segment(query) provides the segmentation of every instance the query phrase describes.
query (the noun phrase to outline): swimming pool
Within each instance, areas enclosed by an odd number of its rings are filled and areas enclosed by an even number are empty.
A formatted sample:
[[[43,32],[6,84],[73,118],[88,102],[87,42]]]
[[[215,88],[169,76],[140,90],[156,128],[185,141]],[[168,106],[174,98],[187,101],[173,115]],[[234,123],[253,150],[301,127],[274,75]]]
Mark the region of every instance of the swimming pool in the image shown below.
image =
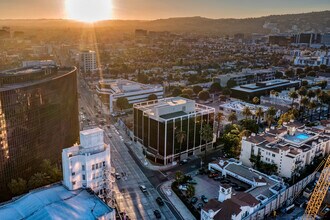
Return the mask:
[[[297,138],[303,140],[308,139],[310,136],[309,135],[304,133],[301,133],[294,136]]]
[[[292,136],[287,134],[288,135],[286,135],[283,137],[289,141],[297,143],[299,143],[303,142],[312,137],[313,136],[306,133],[296,133],[296,134]]]

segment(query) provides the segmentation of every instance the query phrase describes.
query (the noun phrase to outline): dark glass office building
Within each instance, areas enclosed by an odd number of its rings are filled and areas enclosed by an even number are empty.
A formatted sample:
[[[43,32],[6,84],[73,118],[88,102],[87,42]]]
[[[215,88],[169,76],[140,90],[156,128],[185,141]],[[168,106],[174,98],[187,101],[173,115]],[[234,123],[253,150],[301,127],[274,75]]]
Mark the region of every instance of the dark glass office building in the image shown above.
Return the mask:
[[[18,69],[2,72],[0,74],[0,202],[10,198],[11,196],[7,186],[11,179],[23,178],[28,181],[29,177],[38,171],[40,163],[43,159],[49,159],[51,162],[61,164],[61,153],[63,148],[69,147],[78,141],[79,135],[78,107],[77,86],[77,72],[75,67],[62,69],[56,67],[38,68]]]
[[[200,131],[203,126],[207,124],[214,128],[214,115],[215,109],[207,106],[198,104],[191,100],[178,97],[175,98],[167,98],[154,101],[150,101],[134,104],[134,133],[135,141],[139,142],[142,146],[145,154],[147,158],[159,164],[166,165],[174,161],[178,161],[192,155],[205,151],[205,147],[212,148],[212,143],[205,143],[200,136]],[[182,144],[179,143],[177,136],[178,131],[184,131],[185,137]]]

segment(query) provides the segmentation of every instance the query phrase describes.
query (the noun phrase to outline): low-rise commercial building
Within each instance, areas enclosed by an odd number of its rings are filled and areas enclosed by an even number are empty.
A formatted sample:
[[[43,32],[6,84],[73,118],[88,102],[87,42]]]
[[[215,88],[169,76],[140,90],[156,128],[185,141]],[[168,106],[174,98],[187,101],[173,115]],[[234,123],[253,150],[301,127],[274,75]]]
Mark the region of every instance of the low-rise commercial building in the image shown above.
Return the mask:
[[[236,98],[247,100],[251,100],[255,97],[259,97],[262,95],[268,95],[272,89],[273,90],[280,91],[285,90],[288,88],[297,88],[299,87],[301,82],[299,81],[293,81],[282,79],[275,79],[273,80],[272,80],[260,82],[249,84],[233,87],[231,90],[232,92],[231,96],[232,96]]]
[[[274,128],[266,129],[265,133],[259,134],[253,134],[249,137],[243,137],[242,142],[240,160],[245,165],[250,167],[253,166],[251,159],[258,159],[262,162],[270,164],[275,164],[277,167],[277,173],[283,177],[290,178],[302,171],[306,166],[311,164],[314,159],[320,157],[328,155],[330,152],[330,138],[329,134],[325,133],[325,130],[320,128],[306,128],[302,123],[290,121],[292,122],[285,123],[281,128]]]
[[[252,114],[252,119],[259,119],[260,123],[261,122],[265,120],[264,119],[269,108],[270,107],[260,105],[256,105],[241,101],[233,101],[226,103],[222,104],[219,106],[219,110],[223,112],[225,115],[229,115],[231,113],[236,113],[237,119],[240,120],[244,119],[246,117],[243,113],[243,112],[245,108],[249,108]],[[262,117],[258,118],[256,115],[256,110],[259,108],[261,108],[264,113]],[[278,110],[276,116],[274,117],[279,117],[282,111]]]
[[[135,140],[141,143],[147,157],[155,162],[165,165],[189,156],[205,151],[206,147],[211,148],[212,146],[213,140],[206,143],[201,137],[200,131],[204,125],[210,125],[213,129],[214,125],[214,117],[215,109],[204,105],[198,104],[192,100],[179,97],[174,97],[151,101],[134,104],[134,136]],[[179,131],[183,131],[185,137],[182,143],[179,143],[177,136]]]
[[[76,190],[82,188],[90,188],[97,194],[103,195],[111,191],[111,178],[110,147],[104,143],[104,139],[103,130],[99,128],[95,128],[80,132],[80,144],[69,148],[63,149],[62,154],[63,183],[69,190]]]
[[[99,82],[96,89],[98,93],[101,98],[105,103],[109,103],[110,112],[113,112],[114,110],[115,103],[118,98],[123,97],[127,98],[129,104],[132,104],[141,102],[146,101],[151,94],[155,94],[159,100],[160,99],[163,98],[164,94],[163,87],[160,85],[148,85],[127,80],[123,79],[119,79],[115,80],[103,80]]]
[[[213,82],[219,82],[222,87],[226,87],[228,82],[228,81],[233,80],[238,86],[247,84],[252,83],[254,83],[262,81],[266,81],[275,79],[275,74],[278,69],[274,68],[269,68],[271,69],[243,69],[242,72],[238,73],[232,73],[218,76],[213,78]]]

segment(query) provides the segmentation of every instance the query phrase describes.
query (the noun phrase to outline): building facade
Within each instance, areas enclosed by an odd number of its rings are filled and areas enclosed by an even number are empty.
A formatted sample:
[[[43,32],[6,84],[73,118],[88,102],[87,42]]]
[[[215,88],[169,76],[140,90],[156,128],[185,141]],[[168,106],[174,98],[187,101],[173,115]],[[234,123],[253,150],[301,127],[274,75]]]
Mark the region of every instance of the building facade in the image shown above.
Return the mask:
[[[264,81],[272,80],[275,79],[275,73],[279,70],[275,68],[272,68],[268,69],[243,69],[242,72],[238,73],[232,73],[218,76],[213,78],[213,82],[219,82],[222,87],[226,87],[229,80],[230,81],[231,80],[235,82],[237,86]]]
[[[91,72],[97,69],[97,56],[95,51],[94,51],[88,50],[90,51],[82,51],[80,54],[80,68],[83,73]]]
[[[296,174],[303,170],[306,166],[311,164],[313,160],[329,154],[330,152],[330,135],[326,133],[323,129],[311,128],[305,128],[303,124],[291,121],[291,122],[284,124],[283,127],[277,129],[273,128],[267,129],[265,133],[257,135],[253,134],[249,137],[242,139],[242,143],[240,159],[244,165],[251,167],[253,164],[250,159],[259,158],[263,163],[274,164],[277,166],[277,173],[282,177],[291,178]]]
[[[259,97],[263,95],[268,95],[272,89],[279,92],[288,88],[295,88],[297,89],[300,85],[300,81],[293,81],[282,79],[274,79],[276,80],[272,80],[260,82],[233,87],[231,90],[232,92],[231,96],[237,98],[245,100],[251,100],[255,97]]]
[[[163,86],[159,85],[148,85],[127,80],[123,79],[118,79],[116,80],[101,80],[97,86],[97,91],[103,102],[109,103],[110,112],[113,112],[116,104],[116,100],[121,97],[127,98],[129,104],[139,103],[140,102],[147,101],[149,96],[154,93],[157,97],[159,99],[163,98],[164,94]]]
[[[98,127],[80,132],[80,145],[73,146],[69,148],[63,149],[62,154],[63,180],[63,184],[70,190],[76,190],[82,188],[91,188],[96,193],[102,195],[106,192],[111,192],[111,186],[112,188],[110,170],[111,172],[110,155],[110,147],[104,143],[104,131]]]
[[[33,69],[17,69],[0,73],[0,200],[10,199],[10,194],[7,185],[12,179],[23,178],[27,180],[31,176],[38,171],[40,163],[43,159],[48,159],[60,165],[62,148],[71,146],[78,141],[79,137],[78,105],[76,68],[72,68],[60,69],[56,68],[44,69]]]
[[[174,98],[168,98],[152,101],[134,104],[134,136],[135,140],[142,144],[146,157],[157,163],[165,165],[198,153],[205,151],[206,145],[208,148],[212,147],[213,140],[207,143],[201,138],[200,131],[202,127],[208,124],[213,128],[214,126],[214,115],[215,109],[207,106],[195,103],[195,101],[179,97]],[[178,131],[183,131],[185,135],[184,141],[180,144],[177,137]]]

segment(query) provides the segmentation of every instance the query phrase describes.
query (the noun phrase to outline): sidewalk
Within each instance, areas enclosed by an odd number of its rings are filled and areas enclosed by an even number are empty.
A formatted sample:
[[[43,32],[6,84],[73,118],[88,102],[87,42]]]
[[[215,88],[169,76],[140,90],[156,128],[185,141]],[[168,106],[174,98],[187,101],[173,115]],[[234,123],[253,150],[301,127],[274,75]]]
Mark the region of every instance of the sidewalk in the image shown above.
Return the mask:
[[[160,189],[164,195],[167,199],[167,201],[171,203],[178,213],[182,216],[184,220],[196,220],[196,219],[191,213],[189,210],[176,194],[172,191],[171,186],[174,180],[171,180],[164,183],[160,186]]]
[[[151,163],[147,160],[143,154],[143,150],[141,146],[138,144],[134,142],[132,142],[132,143],[130,146],[131,149],[133,153],[134,153],[144,166],[151,170],[161,171],[165,171],[170,169],[176,166],[178,165],[176,164],[172,164],[160,166],[155,165]]]

